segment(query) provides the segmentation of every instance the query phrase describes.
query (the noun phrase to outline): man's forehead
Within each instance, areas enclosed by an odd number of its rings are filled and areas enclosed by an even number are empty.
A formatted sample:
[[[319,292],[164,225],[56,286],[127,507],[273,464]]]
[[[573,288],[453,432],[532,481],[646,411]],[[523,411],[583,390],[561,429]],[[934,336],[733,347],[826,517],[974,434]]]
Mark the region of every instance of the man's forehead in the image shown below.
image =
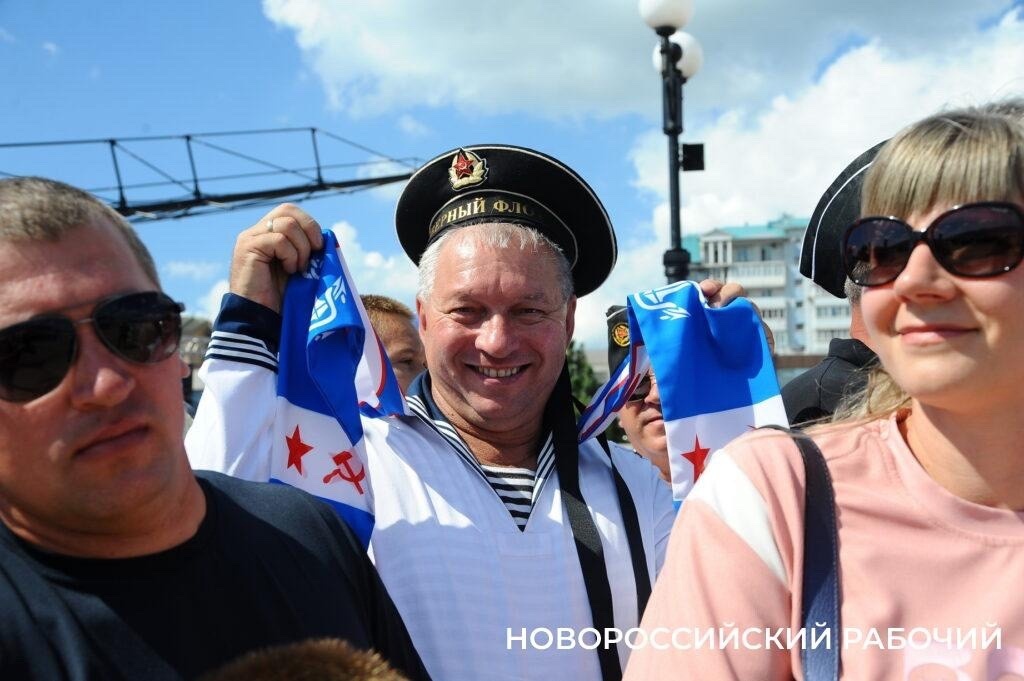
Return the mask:
[[[90,309],[99,300],[113,294],[131,290],[144,290],[156,288],[134,258],[127,244],[112,228],[90,224],[73,229],[58,241],[28,239],[0,240],[0,319],[25,318],[48,312],[72,313],[80,309]]]
[[[438,254],[438,263],[442,266],[458,266],[465,261],[492,262],[495,256],[500,257],[506,262],[515,261],[516,268],[524,270],[549,269],[557,276],[556,254],[552,247],[542,240],[532,243],[528,238],[518,234],[509,234],[506,239],[497,239],[488,234],[486,230],[497,225],[486,223],[464,228],[453,234],[449,240],[443,244]]]
[[[378,313],[377,319],[374,324],[374,328],[382,338],[397,338],[407,335],[415,337],[415,329],[412,321],[398,313]]]
[[[495,282],[493,285],[486,285],[475,286],[471,285],[459,286],[452,286],[443,291],[443,297],[449,300],[456,301],[464,300],[468,301],[489,295],[496,292],[505,292],[511,294],[517,302],[532,302],[539,303],[553,301],[559,298],[556,292],[548,288],[532,288],[524,290],[520,288],[510,291],[508,287],[502,287]]]

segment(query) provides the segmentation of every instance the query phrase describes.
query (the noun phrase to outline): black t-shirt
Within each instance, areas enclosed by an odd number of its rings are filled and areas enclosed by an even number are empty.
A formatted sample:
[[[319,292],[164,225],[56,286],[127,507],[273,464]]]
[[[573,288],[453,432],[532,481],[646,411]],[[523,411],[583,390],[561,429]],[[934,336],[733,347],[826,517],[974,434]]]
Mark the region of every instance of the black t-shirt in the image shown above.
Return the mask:
[[[21,541],[0,523],[0,679],[187,679],[217,667],[252,649],[317,637],[340,637],[358,648],[378,650],[394,666],[414,679],[427,676],[397,611],[352,531],[326,506],[305,493],[280,485],[249,483],[212,472],[198,472],[197,477],[206,497],[207,513],[195,536],[185,543],[158,554],[126,559],[83,559],[44,553]]]

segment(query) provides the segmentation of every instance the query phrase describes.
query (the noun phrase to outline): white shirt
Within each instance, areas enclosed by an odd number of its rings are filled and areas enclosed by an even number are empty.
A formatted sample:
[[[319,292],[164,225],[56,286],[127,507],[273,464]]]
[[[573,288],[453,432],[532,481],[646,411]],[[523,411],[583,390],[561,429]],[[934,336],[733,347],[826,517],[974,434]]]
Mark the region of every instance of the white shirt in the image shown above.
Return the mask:
[[[597,654],[578,645],[580,632],[593,624],[574,539],[563,506],[556,471],[538,478],[530,520],[522,531],[477,465],[461,456],[430,422],[414,415],[387,419],[363,419],[368,493],[375,519],[369,552],[430,674],[438,680],[523,679],[601,679]],[[254,480],[268,480],[276,379],[261,349],[259,365],[246,362],[244,356],[215,351],[216,337],[200,374],[207,387],[185,444],[194,469],[211,469]],[[635,580],[608,456],[596,441],[580,444],[580,487],[601,537],[612,596],[616,627],[624,632],[637,625]],[[612,457],[634,500],[650,575],[660,570],[674,514],[670,490],[647,460],[621,448],[612,448]],[[623,669],[629,653],[628,646],[618,645]],[[574,645],[558,641],[572,631]],[[593,634],[582,637],[583,644],[594,641]]]

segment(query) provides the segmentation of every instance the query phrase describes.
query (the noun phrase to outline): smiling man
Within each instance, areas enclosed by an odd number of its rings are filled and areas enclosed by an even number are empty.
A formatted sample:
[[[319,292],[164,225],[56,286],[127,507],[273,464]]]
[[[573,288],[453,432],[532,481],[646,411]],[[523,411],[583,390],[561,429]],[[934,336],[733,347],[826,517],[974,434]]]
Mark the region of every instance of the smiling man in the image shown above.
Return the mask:
[[[428,162],[412,177],[397,204],[398,238],[409,257],[419,265],[418,322],[428,367],[407,392],[410,415],[388,419],[364,419],[367,494],[376,520],[370,540],[374,560],[432,675],[442,679],[619,678],[628,647],[594,644],[594,633],[635,627],[660,564],[674,515],[670,492],[651,465],[619,447],[608,454],[595,440],[578,445],[565,353],[573,333],[576,298],[597,289],[616,262],[616,239],[605,210],[586,182],[557,159],[520,147],[489,145],[454,149]],[[282,205],[240,235],[234,253],[231,287],[213,337],[230,352],[209,354],[202,373],[208,387],[189,438],[189,456],[195,466],[228,471],[252,471],[253,442],[264,442],[262,457],[271,457],[268,430],[276,404],[273,356],[280,333],[281,292],[275,272],[296,272],[322,242],[318,223],[295,206]],[[709,282],[703,288],[712,301],[736,296],[739,286],[727,290]]]
[[[132,228],[110,208],[79,189],[41,178],[0,179],[0,389],[0,677],[7,679],[188,679],[252,649],[314,637],[343,637],[359,648],[376,648],[412,676],[426,676],[400,619],[353,535],[326,506],[295,490],[253,484],[214,473],[193,474],[183,449],[181,379],[188,369],[177,354],[181,331],[181,306],[161,292],[154,263]]]

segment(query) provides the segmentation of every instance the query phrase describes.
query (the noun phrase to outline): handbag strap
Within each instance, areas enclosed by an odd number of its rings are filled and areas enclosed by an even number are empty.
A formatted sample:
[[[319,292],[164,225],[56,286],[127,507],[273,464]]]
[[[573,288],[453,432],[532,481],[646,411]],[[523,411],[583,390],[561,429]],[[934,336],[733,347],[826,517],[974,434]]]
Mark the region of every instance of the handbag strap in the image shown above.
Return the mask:
[[[800,451],[805,469],[804,565],[803,569],[801,626],[809,637],[812,626],[816,631],[829,630],[827,645],[812,647],[809,640],[800,653],[805,681],[836,681],[839,675],[841,642],[840,591],[838,572],[838,544],[833,487],[828,469],[820,450],[810,437],[802,433],[775,427],[790,434]]]

